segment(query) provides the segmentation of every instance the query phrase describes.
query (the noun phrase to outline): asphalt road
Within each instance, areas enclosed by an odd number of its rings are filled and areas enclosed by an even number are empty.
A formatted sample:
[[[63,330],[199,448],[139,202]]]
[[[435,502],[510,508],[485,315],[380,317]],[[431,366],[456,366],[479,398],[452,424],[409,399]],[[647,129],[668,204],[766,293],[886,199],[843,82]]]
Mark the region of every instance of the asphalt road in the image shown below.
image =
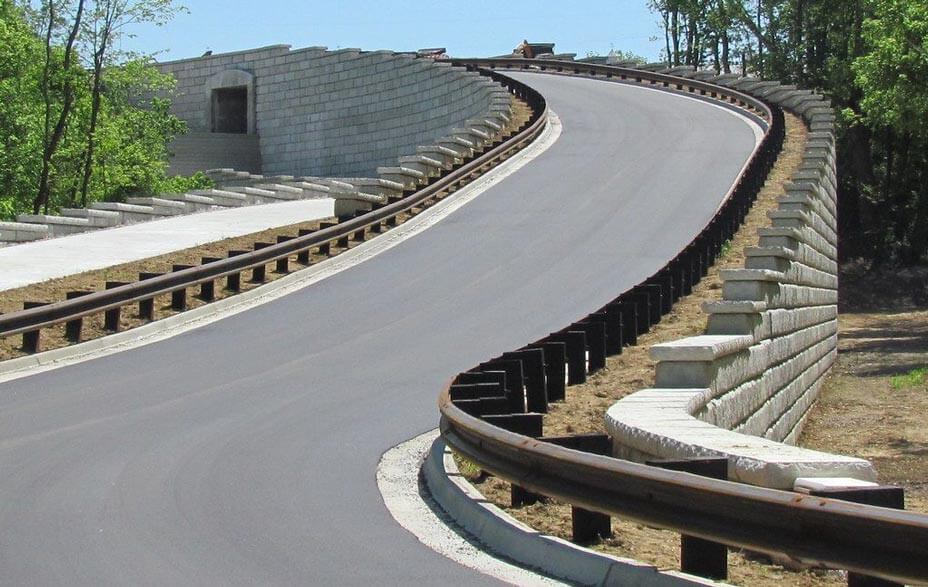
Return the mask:
[[[754,146],[754,135],[746,123],[715,107],[663,93],[601,81],[522,74],[546,95],[563,122],[562,138],[536,160],[432,228],[371,260],[282,299],[159,343],[0,385],[0,583],[13,585],[480,584],[493,582],[428,550],[390,518],[375,487],[375,468],[383,451],[437,425],[437,392],[452,374],[560,328],[652,273],[686,244],[711,216]]]

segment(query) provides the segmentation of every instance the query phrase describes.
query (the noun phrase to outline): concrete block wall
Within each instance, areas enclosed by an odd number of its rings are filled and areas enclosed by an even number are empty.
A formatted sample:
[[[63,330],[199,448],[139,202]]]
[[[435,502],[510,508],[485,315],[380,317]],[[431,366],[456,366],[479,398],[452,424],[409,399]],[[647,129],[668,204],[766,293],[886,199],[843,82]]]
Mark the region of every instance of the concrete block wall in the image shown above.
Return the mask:
[[[399,156],[414,155],[418,146],[433,144],[470,120],[490,114],[495,99],[509,96],[504,88],[474,73],[442,63],[387,51],[363,52],[354,48],[330,52],[320,46],[291,51],[287,46],[271,46],[258,49],[158,64],[159,69],[177,78],[177,88],[172,107],[174,114],[187,121],[191,131],[199,134],[210,130],[210,82],[225,71],[240,70],[253,76],[255,129],[260,141],[261,173],[312,176],[375,176],[378,166],[395,165]]]
[[[606,414],[606,427],[613,436],[615,455],[634,459],[727,456],[731,480],[790,490],[798,477],[850,477],[866,481],[875,481],[876,473],[869,461],[794,447],[826,374],[837,355],[837,294],[836,173],[833,111],[820,96],[777,83],[728,75],[707,78],[712,82],[748,92],[801,116],[811,131],[799,170],[794,173],[776,210],[769,213],[771,225],[759,230],[759,245],[746,251],[745,268],[723,271],[723,299],[703,306],[708,315],[706,334],[651,347],[651,356],[656,362],[656,387],[630,395],[613,405]],[[672,74],[707,79],[703,72],[677,69]]]

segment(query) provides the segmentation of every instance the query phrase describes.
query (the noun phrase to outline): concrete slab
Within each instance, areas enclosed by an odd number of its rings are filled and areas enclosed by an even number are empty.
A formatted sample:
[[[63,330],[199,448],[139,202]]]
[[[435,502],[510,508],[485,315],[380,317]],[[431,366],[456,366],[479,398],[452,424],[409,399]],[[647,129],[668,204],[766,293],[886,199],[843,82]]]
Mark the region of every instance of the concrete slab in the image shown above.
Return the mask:
[[[153,221],[21,244],[0,249],[0,292],[35,283],[138,260],[224,239],[305,221],[332,216],[334,212],[334,199],[321,198],[239,208],[171,217]]]

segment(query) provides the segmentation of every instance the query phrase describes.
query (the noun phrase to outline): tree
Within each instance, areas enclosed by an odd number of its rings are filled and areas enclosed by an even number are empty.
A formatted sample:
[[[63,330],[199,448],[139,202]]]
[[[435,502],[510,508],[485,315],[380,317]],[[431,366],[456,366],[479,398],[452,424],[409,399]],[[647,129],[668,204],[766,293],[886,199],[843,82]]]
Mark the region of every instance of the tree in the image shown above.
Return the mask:
[[[39,134],[41,111],[40,105],[39,70],[40,56],[42,52],[41,43],[28,24],[23,9],[6,0],[0,0],[0,196],[0,218],[12,217],[14,213],[31,207],[32,194],[37,184],[32,180],[38,177],[41,164],[42,143]]]
[[[44,125],[42,166],[37,193],[32,205],[33,213],[38,214],[41,209],[48,213],[50,190],[50,176],[52,169],[52,160],[64,135],[75,97],[74,86],[74,78],[77,73],[71,70],[74,62],[74,47],[83,14],[85,0],[78,0],[71,26],[67,30],[67,38],[60,65],[61,89],[61,103],[56,122],[53,127],[55,100],[53,96],[53,80],[57,63],[54,42],[56,31],[62,26],[59,17],[60,11],[68,6],[65,1],[60,3],[55,0],[47,0],[43,4],[41,13],[45,22],[45,58],[42,74],[41,86],[44,103]]]
[[[872,0],[873,15],[863,23],[861,32],[868,51],[854,60],[852,67],[856,83],[862,92],[859,108],[860,122],[868,127],[875,138],[876,148],[882,153],[882,163],[877,170],[877,180],[868,192],[869,197],[880,202],[890,215],[891,222],[879,225],[887,250],[905,263],[918,263],[928,251],[928,193],[924,188],[928,163],[925,153],[928,148],[928,130],[924,127],[928,116],[928,5],[900,0]]]
[[[91,78],[92,82],[90,118],[82,164],[83,168],[80,187],[80,204],[86,206],[91,177],[93,170],[95,146],[103,82],[104,67],[111,56],[113,43],[123,36],[125,27],[139,23],[153,23],[160,26],[171,19],[178,12],[185,9],[173,4],[172,0],[96,0],[85,28],[85,34],[91,55]]]
[[[117,12],[97,13],[107,0],[57,0],[35,4],[0,0],[0,218],[7,219],[28,211],[53,211],[63,206],[74,206],[83,190],[86,203],[102,199],[119,200],[130,194],[151,194],[163,189],[187,189],[204,185],[204,177],[189,180],[165,178],[168,142],[186,129],[184,123],[170,114],[168,97],[173,86],[173,78],[157,71],[150,58],[131,56],[111,50],[121,28],[135,18],[148,18],[170,2],[149,3],[135,12],[135,3],[119,3]],[[109,22],[108,42],[95,37]]]
[[[928,191],[922,187],[928,178],[928,126],[924,122],[928,117],[928,6],[925,1],[889,0],[651,0],[650,5],[663,22],[668,65],[686,64],[726,71],[734,65],[733,55],[741,55],[742,71],[816,90],[828,96],[840,114],[837,139],[838,154],[840,246],[842,258],[864,256],[878,263],[918,263],[928,255]]]

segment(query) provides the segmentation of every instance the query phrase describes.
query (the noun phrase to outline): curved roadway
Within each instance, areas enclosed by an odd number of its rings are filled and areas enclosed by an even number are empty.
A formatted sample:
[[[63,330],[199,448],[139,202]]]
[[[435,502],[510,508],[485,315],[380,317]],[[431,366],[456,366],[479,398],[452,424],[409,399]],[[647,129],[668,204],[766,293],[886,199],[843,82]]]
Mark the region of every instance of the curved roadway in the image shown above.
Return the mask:
[[[389,517],[376,488],[375,468],[383,451],[437,425],[436,396],[450,375],[562,327],[650,274],[683,247],[712,215],[754,146],[754,132],[741,118],[698,101],[610,82],[523,73],[520,78],[540,89],[563,122],[562,138],[540,157],[430,229],[368,261],[276,301],[155,344],[0,385],[0,584],[200,584],[484,584],[493,582],[426,549]]]

